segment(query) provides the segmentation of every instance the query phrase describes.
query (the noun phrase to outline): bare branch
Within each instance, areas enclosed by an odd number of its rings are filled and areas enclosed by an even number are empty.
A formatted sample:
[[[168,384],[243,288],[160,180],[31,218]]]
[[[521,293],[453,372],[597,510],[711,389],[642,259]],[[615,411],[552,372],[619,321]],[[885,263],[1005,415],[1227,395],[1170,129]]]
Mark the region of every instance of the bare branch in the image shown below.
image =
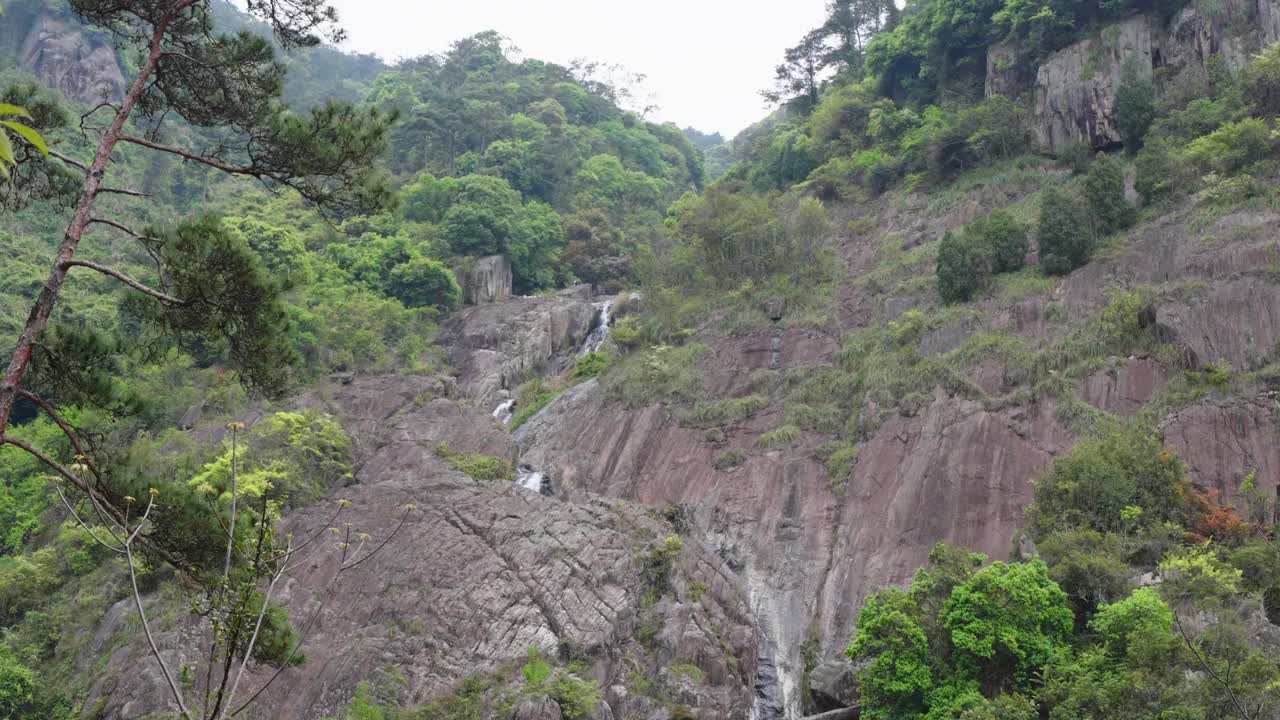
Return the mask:
[[[124,543],[114,532],[110,527],[104,527],[111,535],[113,539],[120,543],[122,547],[114,547],[108,544],[100,538],[97,535],[89,525],[83,521],[72,505],[67,499],[56,479],[50,476],[50,482],[59,498],[74,519],[97,543],[110,550],[119,554],[125,554]]]
[[[408,517],[414,508],[412,505],[406,506],[399,523],[393,531],[376,547],[367,554],[357,560],[341,566],[339,571],[346,571],[362,563],[378,553],[396,536],[406,523]]]
[[[141,624],[153,655],[157,661],[168,684],[171,692],[177,703],[182,717],[191,720],[191,716],[185,705],[181,692],[173,678],[171,673],[163,659],[151,632],[145,613],[137,583],[134,557],[131,548],[131,543],[126,543],[125,547],[127,563],[129,570],[132,592]]]
[[[1198,650],[1186,632],[1181,622],[1180,615],[1177,610],[1173,608],[1173,613],[1176,626],[1186,645],[1193,655],[1208,674],[1225,689],[1242,720],[1252,720],[1251,716],[1235,694],[1228,680],[1224,680],[1211,666]]]
[[[63,266],[70,267],[78,266],[91,269],[114,278],[134,289],[170,305],[179,305],[184,304],[179,299],[151,288],[138,282],[122,272],[110,267],[89,261],[77,259],[64,261]]]
[[[78,168],[86,172],[89,170],[89,166],[86,164],[62,153],[53,148],[49,148],[47,153],[51,156],[66,163]]]

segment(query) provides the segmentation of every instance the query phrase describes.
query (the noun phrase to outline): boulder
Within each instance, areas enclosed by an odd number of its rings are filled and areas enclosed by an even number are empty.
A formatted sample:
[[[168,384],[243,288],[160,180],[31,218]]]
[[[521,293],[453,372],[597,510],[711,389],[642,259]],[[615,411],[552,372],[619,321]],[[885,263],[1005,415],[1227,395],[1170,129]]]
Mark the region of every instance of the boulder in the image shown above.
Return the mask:
[[[858,683],[853,667],[847,660],[835,659],[820,663],[809,675],[809,685],[810,695],[816,709],[820,711],[836,710],[853,706],[857,701]]]
[[[512,294],[513,273],[510,261],[505,255],[494,255],[475,259],[461,272],[465,303],[473,305],[479,305],[503,302],[510,299]]]

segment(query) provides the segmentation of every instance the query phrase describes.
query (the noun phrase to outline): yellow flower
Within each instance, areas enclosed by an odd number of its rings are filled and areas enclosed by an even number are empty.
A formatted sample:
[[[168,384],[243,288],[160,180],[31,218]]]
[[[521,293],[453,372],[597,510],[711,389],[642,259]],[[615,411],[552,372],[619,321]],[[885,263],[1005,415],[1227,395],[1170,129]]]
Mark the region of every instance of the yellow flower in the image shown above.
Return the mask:
[[[149,494],[154,497],[160,495],[159,491],[156,488],[152,487],[150,488],[149,489]]]
[[[124,500],[128,503],[132,503],[136,502],[136,498],[132,496],[125,496]]]

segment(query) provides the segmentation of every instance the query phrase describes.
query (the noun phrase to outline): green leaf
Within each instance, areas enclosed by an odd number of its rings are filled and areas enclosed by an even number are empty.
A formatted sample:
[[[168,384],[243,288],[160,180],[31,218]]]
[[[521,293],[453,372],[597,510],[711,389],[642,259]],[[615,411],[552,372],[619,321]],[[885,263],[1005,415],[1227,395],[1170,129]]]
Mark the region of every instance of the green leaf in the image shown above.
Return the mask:
[[[31,115],[23,108],[15,105],[4,103],[0,103],[0,115],[9,115],[18,116],[31,119]]]
[[[0,169],[6,178],[8,177],[8,170],[7,166],[14,163],[12,144],[7,134],[0,132]]]
[[[36,130],[25,125],[11,121],[0,121],[0,125],[7,127],[20,135],[39,150],[43,155],[48,156],[48,147],[43,139]]]

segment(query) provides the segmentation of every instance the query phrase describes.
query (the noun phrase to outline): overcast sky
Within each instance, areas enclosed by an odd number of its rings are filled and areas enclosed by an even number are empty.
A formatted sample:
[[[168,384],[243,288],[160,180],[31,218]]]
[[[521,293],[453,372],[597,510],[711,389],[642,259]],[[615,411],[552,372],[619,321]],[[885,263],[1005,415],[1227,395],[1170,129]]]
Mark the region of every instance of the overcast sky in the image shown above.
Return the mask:
[[[348,33],[347,49],[378,54],[388,61],[446,50],[452,41],[491,28],[510,38],[525,56],[564,64],[577,57],[619,64],[647,76],[645,87],[654,95],[660,110],[649,117],[731,136],[768,113],[757,92],[768,83],[784,49],[823,20],[825,0],[629,0],[446,0],[332,0]]]

